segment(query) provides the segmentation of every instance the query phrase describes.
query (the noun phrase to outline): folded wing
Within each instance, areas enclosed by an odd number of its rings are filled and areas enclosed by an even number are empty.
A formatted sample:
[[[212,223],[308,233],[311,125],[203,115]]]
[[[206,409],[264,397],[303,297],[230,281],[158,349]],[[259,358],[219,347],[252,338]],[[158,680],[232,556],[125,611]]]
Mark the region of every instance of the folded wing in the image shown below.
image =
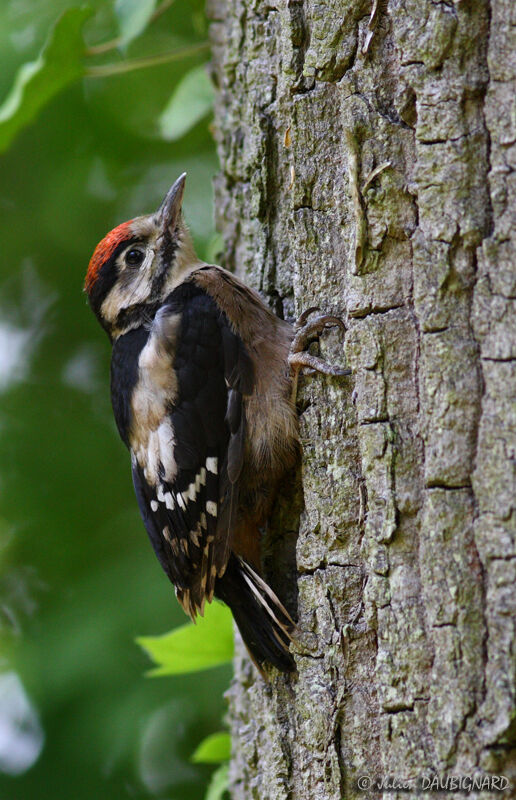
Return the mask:
[[[175,585],[178,598],[191,617],[203,612],[205,599],[212,600],[216,579],[224,574],[230,554],[233,519],[238,503],[238,486],[244,458],[245,440],[245,415],[243,396],[252,393],[254,380],[252,362],[243,344],[214,300],[192,282],[185,282],[173,291],[155,318],[144,357],[140,359],[140,387],[144,399],[140,403],[140,413],[151,415],[156,404],[166,408],[165,418],[157,419],[153,435],[132,453],[133,479],[142,517],[156,553],[169,578]]]

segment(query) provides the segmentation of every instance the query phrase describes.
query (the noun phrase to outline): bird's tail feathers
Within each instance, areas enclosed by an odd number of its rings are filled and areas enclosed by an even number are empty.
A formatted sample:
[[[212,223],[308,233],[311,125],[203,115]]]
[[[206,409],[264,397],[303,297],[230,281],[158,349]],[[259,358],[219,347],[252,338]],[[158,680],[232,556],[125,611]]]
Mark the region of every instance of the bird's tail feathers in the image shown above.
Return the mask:
[[[254,662],[263,675],[262,663],[266,662],[271,663],[281,671],[287,672],[295,670],[294,661],[289,651],[289,646],[295,632],[295,624],[287,610],[270,587],[245,560],[232,554],[224,576],[217,581],[215,594],[230,607],[245,644]]]

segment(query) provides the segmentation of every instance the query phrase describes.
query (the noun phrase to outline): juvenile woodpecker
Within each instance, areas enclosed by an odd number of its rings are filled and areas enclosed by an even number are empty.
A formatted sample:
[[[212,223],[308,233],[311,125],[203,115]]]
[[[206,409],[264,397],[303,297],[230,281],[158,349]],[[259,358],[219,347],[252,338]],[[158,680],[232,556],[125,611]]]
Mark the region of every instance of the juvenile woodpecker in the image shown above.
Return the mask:
[[[349,371],[330,366],[303,350],[307,341],[320,333],[326,325],[342,325],[338,318],[320,315],[307,322],[312,308],[300,318],[298,329],[274,316],[257,294],[223,268],[206,264],[197,258],[181,210],[186,174],[173,184],[157,213],[135,218],[116,227],[96,246],[87,271],[85,287],[91,307],[112,342],[111,391],[113,409],[120,436],[130,451],[134,486],[142,518],[157,557],[176,590],[176,596],[193,620],[216,595],[230,607],[247,647],[258,666],[267,661],[285,672],[294,668],[288,644],[294,627],[288,612],[260,575],[260,534],[269,516],[279,482],[296,460],[299,449],[297,415],[292,395],[298,369],[306,366],[330,374],[345,374]]]

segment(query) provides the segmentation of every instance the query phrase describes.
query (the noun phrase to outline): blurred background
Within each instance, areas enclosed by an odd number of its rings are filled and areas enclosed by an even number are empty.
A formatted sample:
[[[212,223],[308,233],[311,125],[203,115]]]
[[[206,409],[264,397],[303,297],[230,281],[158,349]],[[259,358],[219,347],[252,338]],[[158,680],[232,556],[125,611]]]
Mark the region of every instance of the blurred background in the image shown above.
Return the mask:
[[[144,678],[151,661],[134,641],[136,636],[161,634],[186,620],[148,542],[133,495],[129,458],[115,430],[109,399],[109,342],[88,308],[82,289],[87,263],[97,242],[117,223],[157,208],[168,187],[182,171],[188,171],[185,210],[200,256],[213,260],[219,243],[213,228],[211,182],[217,166],[209,116],[210,90],[202,64],[208,61],[206,21],[201,0],[180,0],[162,5],[144,0],[91,3],[92,14],[84,26],[84,38],[92,50],[81,63],[91,74],[70,81],[12,134],[0,153],[0,588],[0,800],[111,800],[124,797],[183,800],[203,798],[211,769],[188,760],[201,738],[220,728],[230,667],[179,677]],[[61,12],[72,4],[63,0],[5,0],[0,5],[0,104],[8,97],[19,67],[36,59]],[[0,110],[3,127],[17,98],[12,95]],[[148,66],[158,54],[166,56],[160,65]],[[191,56],[171,57],[192,47]],[[146,60],[133,70],[134,59]]]

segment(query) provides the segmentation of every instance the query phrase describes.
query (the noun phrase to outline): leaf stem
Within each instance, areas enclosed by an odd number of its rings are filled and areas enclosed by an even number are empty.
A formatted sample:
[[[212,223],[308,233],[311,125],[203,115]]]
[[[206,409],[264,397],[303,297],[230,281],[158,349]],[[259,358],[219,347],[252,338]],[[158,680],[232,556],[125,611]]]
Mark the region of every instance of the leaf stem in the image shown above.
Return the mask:
[[[86,48],[85,53],[87,57],[93,56],[100,55],[118,48],[122,41],[121,37],[117,37],[113,39],[105,42],[90,46]]]
[[[100,55],[118,48],[123,42],[122,37],[116,37],[111,40],[91,46],[86,49],[86,56],[93,56]],[[176,0],[163,0],[163,2],[158,6],[149,19],[148,26],[157,19],[171,7]]]
[[[175,0],[164,0],[156,9],[150,18],[150,22],[153,22],[169,9],[168,8],[172,6]]]
[[[87,67],[85,71],[85,77],[96,78],[109,77],[114,75],[123,74],[132,71],[161,65],[185,58],[203,52],[209,48],[209,42],[202,42],[195,45],[184,47],[169,53],[121,62],[116,64],[109,64]]]

